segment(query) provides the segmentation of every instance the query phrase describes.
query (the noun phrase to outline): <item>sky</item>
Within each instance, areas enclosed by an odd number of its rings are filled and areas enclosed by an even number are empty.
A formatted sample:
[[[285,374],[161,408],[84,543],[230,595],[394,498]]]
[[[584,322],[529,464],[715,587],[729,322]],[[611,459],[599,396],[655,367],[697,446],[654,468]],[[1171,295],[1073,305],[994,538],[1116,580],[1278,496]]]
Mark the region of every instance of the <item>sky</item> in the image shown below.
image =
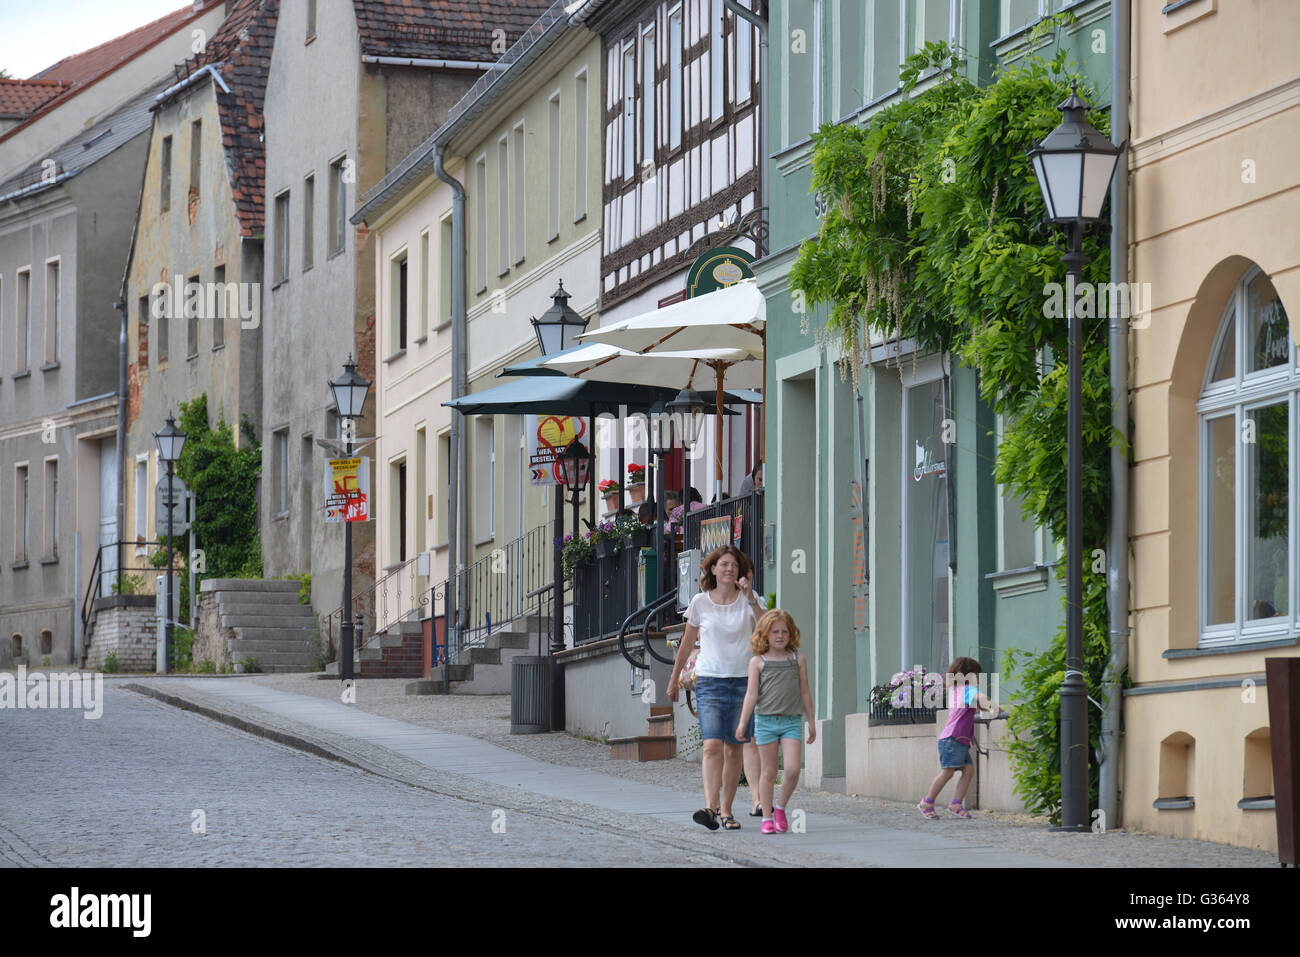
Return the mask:
[[[0,68],[16,78],[27,78],[67,56],[93,47],[189,4],[186,0],[0,0]]]

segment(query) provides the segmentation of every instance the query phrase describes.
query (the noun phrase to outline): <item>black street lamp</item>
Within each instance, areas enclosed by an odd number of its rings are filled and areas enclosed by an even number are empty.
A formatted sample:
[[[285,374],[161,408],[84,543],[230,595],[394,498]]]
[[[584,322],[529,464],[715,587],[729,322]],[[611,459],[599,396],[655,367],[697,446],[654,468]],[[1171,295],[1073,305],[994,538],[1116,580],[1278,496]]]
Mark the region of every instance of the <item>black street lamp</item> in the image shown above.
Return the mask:
[[[187,436],[177,428],[173,416],[169,413],[164,429],[154,435],[160,460],[166,463],[167,471],[167,492],[164,500],[167,506],[168,557],[166,571],[164,667],[164,674],[170,673],[174,629],[173,606],[173,524],[175,497],[173,486],[174,467],[181,455]]]
[[[371,383],[356,373],[356,365],[350,353],[342,375],[329,383],[337,407],[340,420],[345,457],[351,457],[355,432],[354,421],[361,416]],[[341,650],[340,677],[342,681],[353,680],[353,660],[354,626],[351,608],[352,558],[352,529],[344,503],[344,527],[343,604],[341,626]]]
[[[583,318],[567,304],[571,295],[564,290],[561,279],[556,292],[552,295],[553,305],[543,313],[540,318],[530,317],[542,355],[554,355],[576,344],[578,336],[584,332],[590,320]]]
[[[1082,577],[1082,476],[1081,329],[1074,313],[1074,294],[1088,259],[1082,249],[1083,227],[1099,220],[1122,147],[1114,145],[1084,119],[1089,105],[1077,95],[1077,83],[1066,101],[1059,106],[1065,116],[1061,124],[1028,152],[1047,207],[1049,221],[1067,225],[1069,249],[1064,258],[1067,269],[1067,316],[1069,324],[1069,368],[1067,522],[1068,579],[1066,673],[1060,689],[1062,830],[1083,831],[1089,830],[1087,693],[1083,678]]]
[[[585,445],[575,438],[560,456],[561,470],[565,487],[571,493],[575,536],[579,533],[579,508],[581,491],[588,483],[590,476],[591,455]]]

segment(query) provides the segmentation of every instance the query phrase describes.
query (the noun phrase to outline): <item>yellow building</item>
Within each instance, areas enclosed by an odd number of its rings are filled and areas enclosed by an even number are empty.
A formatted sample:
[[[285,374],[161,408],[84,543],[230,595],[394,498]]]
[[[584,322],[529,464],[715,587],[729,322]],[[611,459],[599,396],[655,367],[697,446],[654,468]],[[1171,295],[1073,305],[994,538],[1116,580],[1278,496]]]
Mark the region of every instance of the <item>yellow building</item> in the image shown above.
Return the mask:
[[[1297,655],[1300,533],[1288,504],[1298,491],[1294,452],[1300,396],[1293,318],[1300,317],[1300,81],[1300,4],[1285,0],[1225,4],[1224,0],[1184,0],[1180,3],[1135,3],[1132,93],[1130,278],[1151,284],[1151,315],[1135,319],[1130,339],[1134,462],[1131,474],[1132,624],[1129,689],[1124,698],[1123,824],[1177,836],[1276,849],[1264,658]]]

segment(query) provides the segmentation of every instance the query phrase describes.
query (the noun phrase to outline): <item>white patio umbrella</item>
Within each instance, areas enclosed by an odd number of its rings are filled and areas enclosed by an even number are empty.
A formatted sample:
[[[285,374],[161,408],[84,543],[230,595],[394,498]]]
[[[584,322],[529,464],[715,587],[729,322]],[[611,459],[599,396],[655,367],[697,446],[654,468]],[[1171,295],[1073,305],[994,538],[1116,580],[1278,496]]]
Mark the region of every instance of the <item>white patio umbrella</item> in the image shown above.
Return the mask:
[[[716,452],[716,480],[721,498],[722,466],[721,454],[725,375],[731,388],[756,388],[765,384],[765,367],[761,351],[756,357],[750,350],[734,348],[705,348],[688,352],[662,351],[633,352],[604,343],[590,343],[540,364],[575,377],[599,381],[657,385],[671,384],[701,391],[700,386],[707,388],[705,377],[712,373],[715,388]]]
[[[737,365],[753,360],[761,370],[758,383],[763,389],[763,420],[765,433],[765,299],[754,280],[743,280],[725,288],[606,326],[580,336],[580,342],[603,343],[646,357],[668,354],[697,356],[714,371],[718,406],[715,449],[716,477],[720,491],[722,478],[722,397],[725,376],[741,374]],[[763,455],[764,435],[760,432],[760,461]],[[657,384],[666,380],[658,378],[650,381]],[[739,385],[733,378],[731,385]]]

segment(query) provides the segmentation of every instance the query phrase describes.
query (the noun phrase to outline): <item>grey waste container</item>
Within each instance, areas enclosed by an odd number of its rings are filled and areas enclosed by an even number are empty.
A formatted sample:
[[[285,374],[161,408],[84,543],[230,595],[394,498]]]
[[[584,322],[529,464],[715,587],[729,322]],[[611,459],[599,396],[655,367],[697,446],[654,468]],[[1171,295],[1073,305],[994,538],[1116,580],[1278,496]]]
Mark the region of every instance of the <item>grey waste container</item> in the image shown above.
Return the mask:
[[[552,688],[551,659],[547,656],[519,656],[512,659],[511,686],[511,734],[545,733],[551,731],[551,710]]]

